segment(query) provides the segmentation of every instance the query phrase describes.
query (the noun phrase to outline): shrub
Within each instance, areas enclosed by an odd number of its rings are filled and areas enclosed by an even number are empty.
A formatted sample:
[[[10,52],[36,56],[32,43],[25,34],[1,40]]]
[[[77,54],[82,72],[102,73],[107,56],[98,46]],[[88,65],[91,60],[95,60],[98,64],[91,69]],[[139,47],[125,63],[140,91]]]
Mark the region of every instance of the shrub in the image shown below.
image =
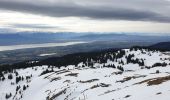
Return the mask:
[[[158,70],[156,70],[157,75],[159,73],[161,72]]]

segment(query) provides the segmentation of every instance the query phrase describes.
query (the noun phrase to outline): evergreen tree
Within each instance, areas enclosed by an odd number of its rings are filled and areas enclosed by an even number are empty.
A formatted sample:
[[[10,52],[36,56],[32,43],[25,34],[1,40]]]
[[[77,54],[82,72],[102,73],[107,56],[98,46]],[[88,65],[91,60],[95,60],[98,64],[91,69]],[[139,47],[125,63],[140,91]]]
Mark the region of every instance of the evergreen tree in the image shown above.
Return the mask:
[[[12,74],[9,74],[8,76],[8,80],[9,78],[10,80],[14,78],[13,77]]]

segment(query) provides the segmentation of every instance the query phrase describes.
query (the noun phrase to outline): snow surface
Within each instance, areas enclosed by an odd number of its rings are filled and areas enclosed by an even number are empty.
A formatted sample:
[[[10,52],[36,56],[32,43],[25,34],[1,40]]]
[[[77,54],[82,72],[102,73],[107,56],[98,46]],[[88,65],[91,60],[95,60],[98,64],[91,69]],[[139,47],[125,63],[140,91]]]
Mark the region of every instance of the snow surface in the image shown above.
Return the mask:
[[[139,64],[133,64],[131,63],[122,65],[125,70],[126,71],[122,72],[115,68],[110,68],[103,67],[102,68],[103,64],[97,63],[93,64],[95,68],[89,68],[88,66],[82,67],[84,63],[80,62],[77,66],[73,65],[69,65],[66,67],[62,67],[59,69],[55,67],[53,69],[54,71],[43,75],[39,75],[45,70],[47,69],[51,70],[46,65],[40,66],[35,66],[31,68],[21,69],[16,70],[20,76],[28,76],[32,75],[31,79],[28,81],[25,79],[17,84],[11,85],[11,82],[15,82],[15,76],[13,72],[13,79],[11,80],[7,79],[4,81],[0,81],[0,100],[6,100],[5,97],[6,93],[12,93],[12,97],[7,100],[67,100],[170,100],[170,81],[166,81],[161,83],[162,84],[148,86],[146,82],[139,84],[135,84],[145,80],[150,79],[161,77],[170,76],[170,65],[163,67],[160,66],[148,69],[138,65]],[[144,61],[146,66],[151,66],[158,62],[163,62],[170,63],[170,59],[164,60],[159,59],[170,58],[170,56],[158,51],[150,51],[142,50],[146,53],[142,53],[140,50],[136,51],[131,51],[126,48],[126,55],[117,60],[122,60],[126,62],[125,56],[129,54],[133,54],[136,56],[132,59],[140,58],[145,59]],[[117,61],[112,61],[108,59],[106,64],[104,65],[115,64],[115,66],[121,65]],[[16,86],[21,85],[20,93],[18,93],[14,96],[16,92]],[[128,77],[136,77],[129,80],[123,82],[121,81]],[[22,86],[25,85],[30,85],[27,89],[23,91]],[[9,73],[5,74],[6,79],[7,77]],[[158,69],[160,73],[155,73]],[[22,99],[21,97],[22,94]]]

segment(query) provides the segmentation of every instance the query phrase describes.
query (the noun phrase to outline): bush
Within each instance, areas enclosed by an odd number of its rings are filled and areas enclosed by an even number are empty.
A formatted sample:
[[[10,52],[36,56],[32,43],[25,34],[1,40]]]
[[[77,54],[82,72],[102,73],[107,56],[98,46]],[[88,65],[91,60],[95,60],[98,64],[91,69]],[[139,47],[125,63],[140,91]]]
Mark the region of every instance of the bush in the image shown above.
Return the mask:
[[[161,72],[158,70],[156,70],[157,75],[159,73]]]

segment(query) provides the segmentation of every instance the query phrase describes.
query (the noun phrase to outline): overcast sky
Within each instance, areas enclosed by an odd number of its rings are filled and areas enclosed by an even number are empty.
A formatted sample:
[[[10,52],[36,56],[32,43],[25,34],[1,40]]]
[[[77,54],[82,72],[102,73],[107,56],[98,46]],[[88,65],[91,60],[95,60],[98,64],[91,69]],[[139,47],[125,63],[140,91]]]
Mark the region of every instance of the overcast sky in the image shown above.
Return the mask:
[[[131,32],[148,33],[152,33],[161,35],[170,33],[170,0],[0,0],[0,32],[23,31],[33,31],[56,32]]]

